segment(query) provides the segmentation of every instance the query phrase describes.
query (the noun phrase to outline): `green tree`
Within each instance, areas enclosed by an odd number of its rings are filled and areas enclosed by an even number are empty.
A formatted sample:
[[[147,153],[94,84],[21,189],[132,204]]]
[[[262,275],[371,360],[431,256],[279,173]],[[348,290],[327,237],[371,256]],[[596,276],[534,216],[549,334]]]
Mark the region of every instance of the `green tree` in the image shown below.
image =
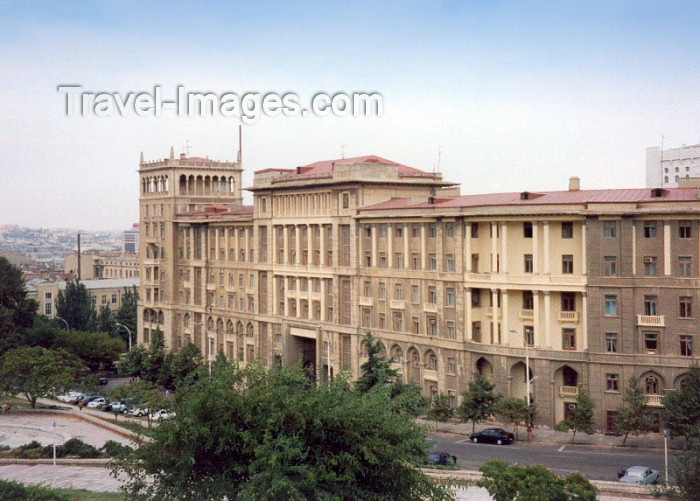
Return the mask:
[[[147,354],[147,350],[141,346],[136,346],[123,357],[119,360],[118,371],[121,376],[140,377],[144,370],[144,365]]]
[[[391,363],[384,354],[385,348],[381,341],[373,337],[371,332],[367,331],[363,341],[368,357],[367,361],[361,365],[360,369],[362,374],[354,383],[356,391],[367,392],[376,386],[385,386],[390,384],[396,380],[398,374],[398,370],[391,368]]]
[[[173,358],[171,352],[166,352],[163,332],[158,327],[151,335],[150,343],[143,361],[143,366],[140,377],[155,384],[171,389],[172,385],[172,364]]]
[[[647,406],[645,389],[640,385],[638,377],[634,376],[630,378],[629,384],[623,395],[623,406],[617,409],[618,416],[615,425],[616,431],[624,435],[622,444],[624,447],[629,434],[636,436],[649,432],[653,429],[654,421],[651,409]]]
[[[96,327],[96,316],[91,296],[84,284],[77,280],[66,282],[65,290],[59,292],[57,302],[57,314],[67,322],[71,329],[85,331],[93,331]]]
[[[196,373],[197,369],[201,367],[203,362],[203,358],[200,349],[195,345],[189,341],[186,345],[180,349],[174,357],[172,364],[172,373],[173,385],[176,390],[186,384],[192,374]]]
[[[423,414],[428,405],[428,399],[422,396],[421,389],[417,383],[413,382],[404,383],[401,379],[398,379],[388,387],[389,396],[391,405],[395,412],[406,414],[415,418]]]
[[[36,301],[27,297],[24,280],[20,269],[10,263],[4,256],[0,256],[0,354],[9,349],[22,345],[21,338],[24,332],[32,326],[38,306]]]
[[[467,390],[462,395],[462,402],[457,410],[457,414],[463,422],[472,421],[472,433],[475,433],[475,425],[492,415],[500,397],[494,390],[495,386],[487,377],[480,373],[476,373],[474,379],[469,382]]]
[[[83,364],[78,358],[64,350],[51,350],[41,347],[21,347],[7,351],[0,359],[0,389],[5,393],[13,395],[18,394],[24,395],[30,403],[32,408],[36,408],[36,400],[72,385]]]
[[[115,326],[116,320],[109,305],[101,305],[99,312],[96,322],[97,331],[110,333],[114,332],[116,325]]]
[[[494,408],[494,413],[502,418],[513,427],[516,439],[518,438],[518,425],[521,423],[526,423],[529,417],[531,420],[534,413],[533,406],[528,407],[524,400],[516,397],[505,397],[499,399],[497,404]]]
[[[692,438],[687,445],[685,450],[677,454],[673,464],[674,466],[674,474],[682,499],[688,501],[700,501],[700,439]]]
[[[561,478],[541,465],[510,465],[500,460],[491,460],[481,465],[480,470],[484,475],[476,484],[486,489],[495,501],[512,501],[516,500],[541,501],[595,501],[597,497],[596,489],[581,473],[573,473],[565,478]]]
[[[123,324],[131,331],[131,345],[136,346],[137,320],[138,290],[135,286],[131,288],[125,288],[121,298],[122,302],[120,307],[117,311],[115,315],[116,322]],[[119,335],[124,340],[126,347],[130,346],[129,341],[129,334],[121,327],[118,331]]]
[[[148,427],[152,428],[152,418],[151,413],[163,408],[168,407],[169,403],[159,388],[149,381],[138,379],[112,389],[109,393],[112,398],[119,400],[130,400],[136,407],[149,409],[146,415]]]
[[[427,453],[426,431],[407,415],[392,412],[387,391],[357,392],[341,375],[323,386],[312,385],[300,367],[273,368],[268,371],[254,363],[241,370],[229,362],[178,391],[175,398],[176,418],[162,422],[155,430],[153,440],[117,462],[116,472],[127,477],[124,487],[127,495],[141,499],[220,500],[224,499],[257,500],[351,499],[402,500],[454,499],[450,488],[436,483],[418,468]]]
[[[450,404],[449,398],[445,393],[440,393],[433,398],[427,413],[427,418],[436,422],[436,432],[438,429],[438,422],[446,422],[454,415],[454,409]]]
[[[662,418],[672,437],[681,436],[688,442],[693,438],[700,438],[700,366],[692,364],[678,391],[668,392],[663,396],[662,401],[664,408],[662,412]]]
[[[593,434],[596,430],[594,412],[594,403],[585,391],[582,390],[576,398],[576,406],[570,412],[570,416],[564,419],[555,425],[554,429],[558,431],[563,431],[565,432],[572,431],[573,434],[571,442],[574,443],[576,432],[581,431],[589,435]]]
[[[104,332],[87,332],[72,330],[70,331],[58,331],[55,336],[54,342],[52,347],[64,349],[82,359],[88,367],[93,371],[97,370],[102,367],[111,367],[114,362],[119,359],[120,354],[124,351],[124,345],[122,340],[114,338]]]

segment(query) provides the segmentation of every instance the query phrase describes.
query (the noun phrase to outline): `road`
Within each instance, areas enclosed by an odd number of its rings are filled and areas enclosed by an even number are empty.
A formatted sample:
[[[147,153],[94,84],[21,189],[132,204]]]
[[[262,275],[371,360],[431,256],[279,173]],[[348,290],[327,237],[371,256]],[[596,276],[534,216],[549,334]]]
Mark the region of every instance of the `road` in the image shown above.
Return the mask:
[[[652,449],[639,449],[606,448],[571,445],[541,445],[518,442],[509,445],[473,444],[467,437],[445,434],[430,433],[429,437],[434,443],[432,450],[446,451],[457,457],[458,469],[475,470],[483,463],[492,459],[500,459],[510,463],[527,464],[542,464],[551,470],[564,475],[577,471],[593,480],[617,480],[617,472],[622,468],[634,465],[648,466],[660,472],[660,480],[664,474],[664,458],[663,451]]]

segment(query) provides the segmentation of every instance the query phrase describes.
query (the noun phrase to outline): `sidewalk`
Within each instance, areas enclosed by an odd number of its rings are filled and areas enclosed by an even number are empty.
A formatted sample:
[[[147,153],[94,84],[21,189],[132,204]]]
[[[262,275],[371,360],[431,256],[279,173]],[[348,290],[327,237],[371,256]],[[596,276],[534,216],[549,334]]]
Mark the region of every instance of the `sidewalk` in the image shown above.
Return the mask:
[[[571,444],[572,432],[559,432],[547,427],[534,427],[533,432],[532,443],[545,444]],[[578,431],[574,444],[579,445],[587,445],[597,447],[622,447],[623,436],[616,436],[597,433],[590,436]],[[449,421],[444,423],[437,423],[437,431],[435,421],[419,419],[418,422],[429,426],[431,430],[441,433],[449,433],[468,437],[472,432],[472,422],[463,423],[453,418]],[[659,433],[650,433],[644,435],[628,437],[625,448],[631,448],[664,449],[664,437]],[[511,427],[495,421],[489,421],[476,424],[476,431],[493,427],[503,428],[508,431],[513,431]],[[683,438],[668,439],[668,449],[681,449],[683,445]],[[528,440],[525,426],[518,426],[518,441],[524,441]]]

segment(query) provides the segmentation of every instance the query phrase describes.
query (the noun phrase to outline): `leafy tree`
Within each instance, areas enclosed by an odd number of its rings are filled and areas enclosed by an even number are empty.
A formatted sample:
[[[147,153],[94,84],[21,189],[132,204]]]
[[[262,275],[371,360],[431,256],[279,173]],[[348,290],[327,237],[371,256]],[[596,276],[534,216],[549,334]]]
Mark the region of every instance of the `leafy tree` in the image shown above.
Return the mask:
[[[494,408],[494,413],[501,417],[513,427],[516,439],[518,438],[518,425],[521,423],[527,422],[528,420],[534,412],[533,407],[535,406],[528,406],[523,399],[515,397],[506,397],[504,398],[500,398],[497,404]]]
[[[644,389],[639,383],[639,378],[635,376],[630,378],[629,384],[623,395],[623,407],[617,409],[618,416],[615,426],[617,432],[625,435],[624,436],[622,445],[625,445],[629,434],[636,436],[650,432],[653,428],[654,422],[651,410],[647,405],[646,400],[646,394]]]
[[[454,415],[454,409],[450,404],[449,398],[445,393],[440,393],[434,397],[430,405],[427,415],[428,419],[432,420],[436,422],[436,432],[438,429],[438,422],[446,422]]]
[[[555,425],[554,429],[558,431],[573,431],[572,442],[574,442],[577,431],[582,431],[589,435],[593,434],[596,430],[594,412],[594,403],[585,391],[581,391],[576,399],[576,406],[572,409],[569,417],[564,419]]]
[[[172,363],[173,359],[172,354],[166,352],[163,332],[159,328],[151,333],[151,340],[144,359],[143,360],[143,368],[140,376],[148,381],[161,386],[172,388]]]
[[[148,427],[152,428],[152,418],[151,413],[167,406],[167,401],[158,387],[149,381],[138,379],[112,389],[109,393],[112,398],[119,400],[130,400],[135,406],[148,409],[150,411],[146,414]]]
[[[174,357],[171,365],[172,369],[172,373],[173,385],[176,390],[185,384],[191,374],[195,373],[202,365],[203,359],[200,349],[195,345],[189,341],[186,345],[180,349]]]
[[[675,478],[683,500],[692,501],[700,501],[700,439],[694,438],[688,443],[688,447],[677,455],[674,462]]]
[[[368,360],[360,366],[362,374],[355,382],[355,389],[363,393],[368,391],[378,385],[383,386],[388,385],[395,381],[399,372],[391,367],[391,363],[383,354],[385,349],[381,341],[373,337],[371,332],[367,331],[363,341],[367,351],[368,356]]]
[[[407,415],[392,412],[387,390],[359,393],[341,376],[322,386],[312,385],[300,367],[273,368],[267,371],[255,363],[240,370],[231,362],[197,379],[177,392],[175,399],[176,417],[160,424],[153,433],[153,440],[117,462],[116,472],[128,478],[123,488],[130,497],[183,500],[372,499],[434,500],[453,499],[453,494],[447,486],[437,484],[420,470],[419,465],[427,454],[426,431]]]
[[[99,312],[96,322],[97,331],[110,333],[114,332],[116,325],[115,326],[116,320],[109,305],[101,305]]]
[[[40,347],[21,347],[7,351],[0,359],[0,389],[4,392],[12,395],[20,393],[24,395],[30,403],[32,408],[36,408],[36,399],[45,397],[54,392],[70,386],[74,383],[74,378],[81,368],[83,364],[77,357],[63,350],[51,350]]]
[[[681,436],[685,438],[687,442],[694,438],[700,438],[700,366],[694,365],[688,369],[688,374],[683,383],[678,391],[668,392],[663,396],[662,401],[664,408],[662,412],[662,418],[672,437]]]
[[[21,337],[24,331],[32,326],[38,306],[36,301],[27,297],[24,280],[20,269],[10,263],[4,256],[0,256],[0,354],[7,350],[21,345]]]
[[[486,489],[495,501],[512,501],[516,500],[545,501],[595,501],[597,497],[596,489],[581,473],[573,473],[565,478],[561,478],[541,465],[510,465],[500,460],[491,460],[481,465],[480,470],[484,476],[476,484]]]
[[[96,317],[91,295],[83,283],[77,280],[66,282],[65,291],[59,292],[57,303],[57,314],[67,322],[71,329],[85,331],[91,331],[95,330],[96,324]]]
[[[115,339],[108,334],[103,332],[87,332],[73,330],[69,331],[61,331],[57,332],[52,347],[64,349],[82,359],[93,372],[103,366],[110,367],[119,357],[124,350],[123,342],[119,339]]]
[[[462,402],[457,410],[457,414],[463,422],[472,421],[472,433],[475,433],[475,425],[492,415],[500,399],[500,395],[495,393],[495,386],[487,377],[480,373],[476,373],[474,379],[469,382],[467,390],[462,395]]]
[[[118,370],[119,374],[123,376],[140,377],[144,370],[144,365],[147,354],[147,350],[141,346],[136,346],[123,357],[119,362]]]
[[[125,287],[122,297],[122,302],[120,307],[115,314],[116,321],[126,326],[131,331],[131,345],[136,345],[137,321],[138,288],[134,286],[130,289]],[[117,331],[124,341],[126,346],[130,346],[129,341],[129,334],[122,328]]]
[[[422,396],[420,385],[414,382],[405,383],[400,379],[398,379],[388,387],[389,396],[391,405],[395,412],[403,413],[415,418],[422,415],[428,405],[428,399]]]

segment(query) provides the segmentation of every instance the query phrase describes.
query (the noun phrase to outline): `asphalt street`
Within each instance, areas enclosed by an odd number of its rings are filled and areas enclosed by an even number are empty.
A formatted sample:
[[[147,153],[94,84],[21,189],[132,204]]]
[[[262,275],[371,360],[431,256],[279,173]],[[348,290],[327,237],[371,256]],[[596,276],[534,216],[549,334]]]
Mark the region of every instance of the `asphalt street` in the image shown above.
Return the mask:
[[[589,479],[617,481],[618,470],[634,465],[643,465],[659,471],[661,480],[664,474],[664,450],[614,447],[609,448],[575,445],[543,445],[518,442],[509,445],[473,444],[468,437],[455,435],[430,433],[429,437],[434,443],[431,450],[448,452],[457,457],[457,467],[461,470],[477,470],[481,464],[492,459],[500,459],[509,463],[528,464],[542,464],[551,470],[564,475],[578,471]],[[672,462],[672,455],[669,451],[669,462]]]

